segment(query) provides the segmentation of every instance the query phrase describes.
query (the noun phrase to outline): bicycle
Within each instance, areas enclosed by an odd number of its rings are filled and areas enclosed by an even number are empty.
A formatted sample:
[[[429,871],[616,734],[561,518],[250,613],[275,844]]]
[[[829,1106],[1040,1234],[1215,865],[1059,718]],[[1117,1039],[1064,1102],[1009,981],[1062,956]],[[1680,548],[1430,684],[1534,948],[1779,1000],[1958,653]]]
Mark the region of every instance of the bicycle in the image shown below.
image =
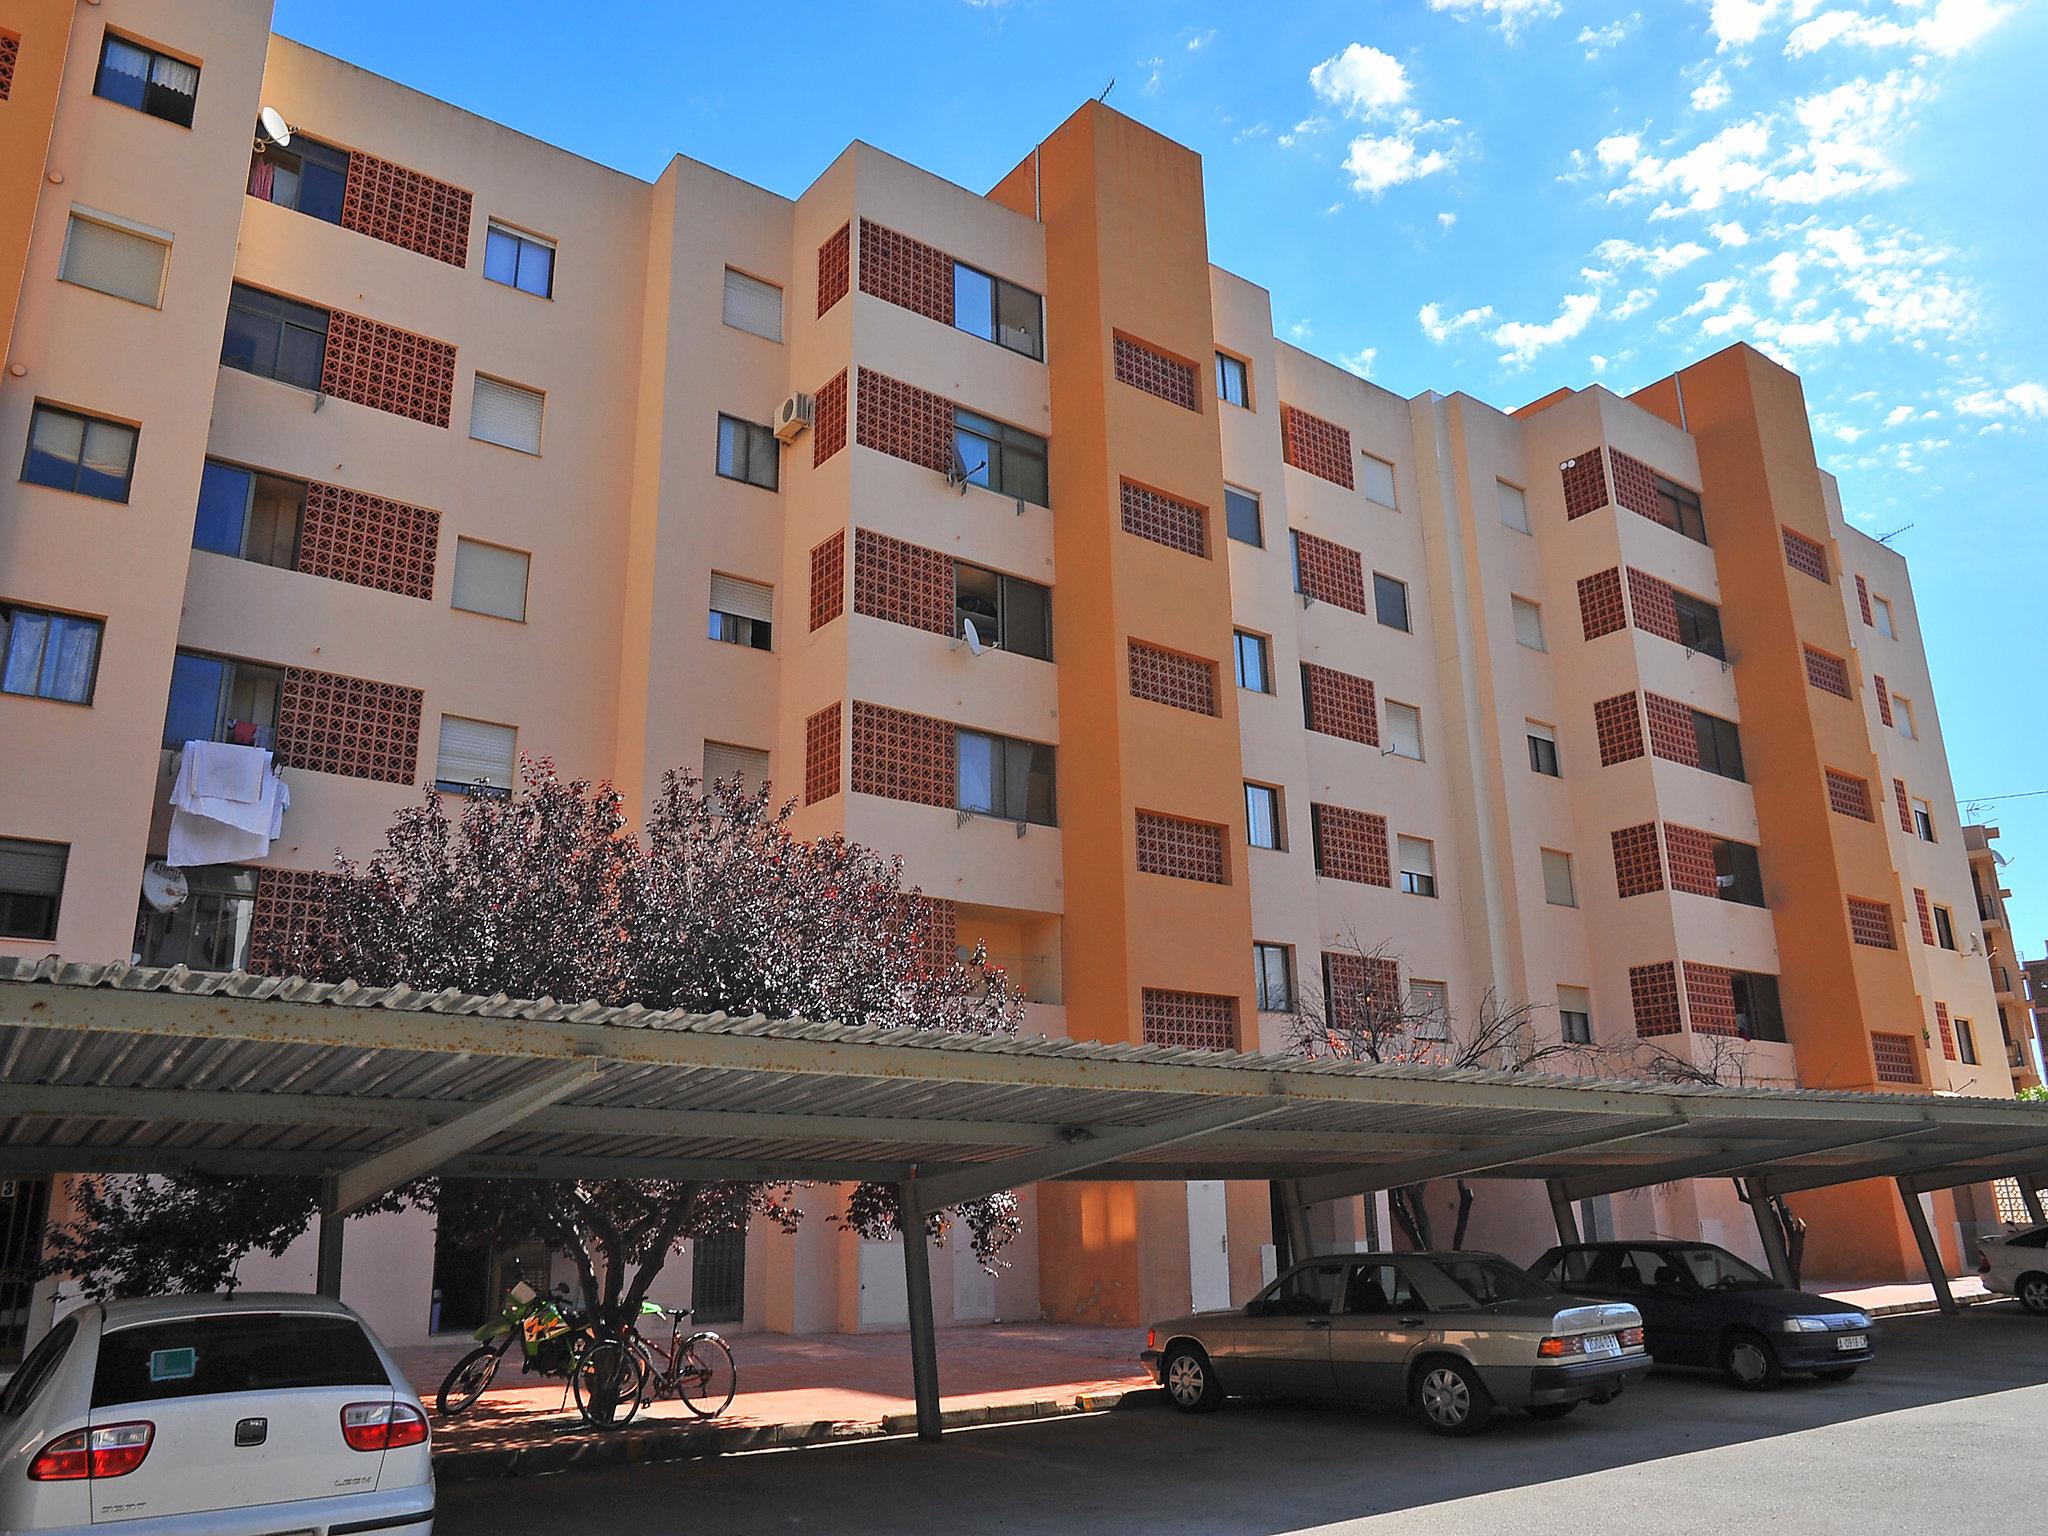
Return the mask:
[[[666,1318],[671,1326],[667,1346],[641,1336],[636,1328],[629,1330],[640,1359],[640,1388],[643,1400],[674,1395],[698,1418],[714,1418],[729,1407],[737,1392],[737,1370],[732,1351],[724,1339],[714,1331],[702,1328],[685,1337],[682,1332],[683,1324],[692,1317],[694,1308],[666,1309],[652,1303],[643,1303],[643,1314]]]
[[[642,1396],[638,1359],[598,1353],[604,1346],[583,1314],[560,1288],[554,1297],[542,1297],[522,1281],[511,1287],[501,1313],[473,1332],[480,1345],[458,1361],[442,1382],[435,1402],[440,1418],[455,1418],[473,1406],[488,1387],[515,1337],[520,1343],[522,1372],[566,1378],[565,1398],[573,1391],[580,1415],[595,1428],[614,1428],[629,1422],[637,1412]]]

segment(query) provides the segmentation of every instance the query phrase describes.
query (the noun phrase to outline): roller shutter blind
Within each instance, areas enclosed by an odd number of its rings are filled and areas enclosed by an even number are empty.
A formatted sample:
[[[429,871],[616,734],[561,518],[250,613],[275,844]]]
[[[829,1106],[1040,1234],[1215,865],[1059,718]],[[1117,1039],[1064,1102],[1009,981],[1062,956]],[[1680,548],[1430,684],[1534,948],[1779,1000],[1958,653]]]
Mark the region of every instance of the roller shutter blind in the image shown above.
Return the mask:
[[[539,392],[477,375],[474,381],[470,437],[501,445],[532,454],[540,453],[544,396]]]
[[[773,622],[773,594],[770,586],[714,573],[711,577],[710,606],[712,610],[762,622]]]
[[[454,608],[520,621],[525,619],[530,558],[526,553],[467,539],[458,539],[451,603]]]
[[[1539,651],[1546,650],[1539,606],[1521,597],[1513,597],[1511,601],[1516,637],[1520,645]]]
[[[736,776],[742,778],[745,788],[751,790],[759,787],[768,780],[769,754],[765,751],[706,740],[704,747],[704,778],[707,784]]]
[[[60,274],[63,280],[153,308],[161,308],[169,246],[163,242],[73,213],[70,217]]]
[[[727,267],[724,276],[723,320],[726,325],[778,342],[783,341],[783,294],[780,288]]]
[[[69,845],[0,838],[0,892],[55,896],[60,894],[64,881]]]
[[[452,716],[442,715],[435,781],[441,785],[465,788],[478,784],[509,791],[513,781],[516,763],[516,728]]]

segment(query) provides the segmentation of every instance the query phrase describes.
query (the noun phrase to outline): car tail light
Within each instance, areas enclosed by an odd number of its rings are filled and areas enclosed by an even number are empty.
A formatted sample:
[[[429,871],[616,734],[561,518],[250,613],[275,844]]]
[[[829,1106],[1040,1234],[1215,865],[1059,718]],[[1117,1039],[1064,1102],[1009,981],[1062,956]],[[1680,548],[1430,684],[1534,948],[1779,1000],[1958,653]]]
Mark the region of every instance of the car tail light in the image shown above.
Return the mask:
[[[28,1469],[28,1477],[39,1482],[120,1477],[140,1468],[153,1442],[154,1425],[147,1421],[134,1421],[72,1432],[52,1440],[39,1451]]]
[[[1148,1329],[1147,1335],[1146,1348],[1149,1351],[1157,1349],[1157,1340],[1156,1329]]]
[[[1544,1358],[1560,1358],[1583,1354],[1585,1349],[1585,1341],[1582,1335],[1565,1336],[1546,1336],[1539,1342],[1538,1355]]]
[[[1641,1326],[1623,1328],[1617,1332],[1617,1338],[1623,1348],[1638,1347],[1644,1345],[1644,1331]]]
[[[365,1452],[376,1452],[424,1443],[428,1438],[428,1426],[420,1411],[403,1402],[350,1404],[342,1409],[340,1422],[343,1438],[352,1450]]]

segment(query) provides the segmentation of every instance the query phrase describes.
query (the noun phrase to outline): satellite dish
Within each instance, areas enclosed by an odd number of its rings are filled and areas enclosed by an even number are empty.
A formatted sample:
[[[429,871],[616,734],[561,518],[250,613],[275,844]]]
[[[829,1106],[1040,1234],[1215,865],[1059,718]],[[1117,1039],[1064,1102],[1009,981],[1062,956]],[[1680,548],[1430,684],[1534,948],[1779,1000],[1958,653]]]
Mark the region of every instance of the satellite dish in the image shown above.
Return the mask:
[[[266,105],[260,110],[259,123],[262,133],[278,148],[288,147],[292,137],[292,131],[282,114],[272,107]]]
[[[971,617],[962,615],[962,637],[971,655],[977,657],[982,654],[985,648],[980,638],[978,630]]]
[[[189,884],[184,872],[156,859],[146,866],[142,880],[142,896],[155,912],[170,912],[182,906],[189,897]]]

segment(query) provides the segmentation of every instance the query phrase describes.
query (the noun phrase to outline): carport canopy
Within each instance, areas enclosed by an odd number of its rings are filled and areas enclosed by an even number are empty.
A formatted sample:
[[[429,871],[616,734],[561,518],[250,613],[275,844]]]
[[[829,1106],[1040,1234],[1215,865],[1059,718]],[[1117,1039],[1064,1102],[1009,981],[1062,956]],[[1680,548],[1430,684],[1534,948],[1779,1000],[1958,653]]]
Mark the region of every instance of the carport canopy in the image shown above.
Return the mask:
[[[317,982],[242,974],[0,958],[0,1164],[15,1173],[170,1172],[305,1174],[324,1180],[320,1285],[339,1289],[341,1217],[418,1176],[882,1182],[897,1187],[906,1218],[1043,1180],[1268,1180],[1282,1184],[1290,1209],[1454,1175],[1544,1181],[1567,1232],[1569,1201],[1689,1178],[1741,1178],[1760,1211],[1764,1197],[1879,1177],[1896,1179],[1939,1293],[1947,1290],[1916,1196],[1931,1190],[2015,1176],[2034,1201],[2048,1171],[2048,1108],[2002,1100],[1573,1078],[1008,1036],[979,1036]],[[936,1435],[940,1416],[926,1245],[904,1244],[920,1434]],[[1783,1265],[1772,1225],[1759,1220],[1775,1268]]]

